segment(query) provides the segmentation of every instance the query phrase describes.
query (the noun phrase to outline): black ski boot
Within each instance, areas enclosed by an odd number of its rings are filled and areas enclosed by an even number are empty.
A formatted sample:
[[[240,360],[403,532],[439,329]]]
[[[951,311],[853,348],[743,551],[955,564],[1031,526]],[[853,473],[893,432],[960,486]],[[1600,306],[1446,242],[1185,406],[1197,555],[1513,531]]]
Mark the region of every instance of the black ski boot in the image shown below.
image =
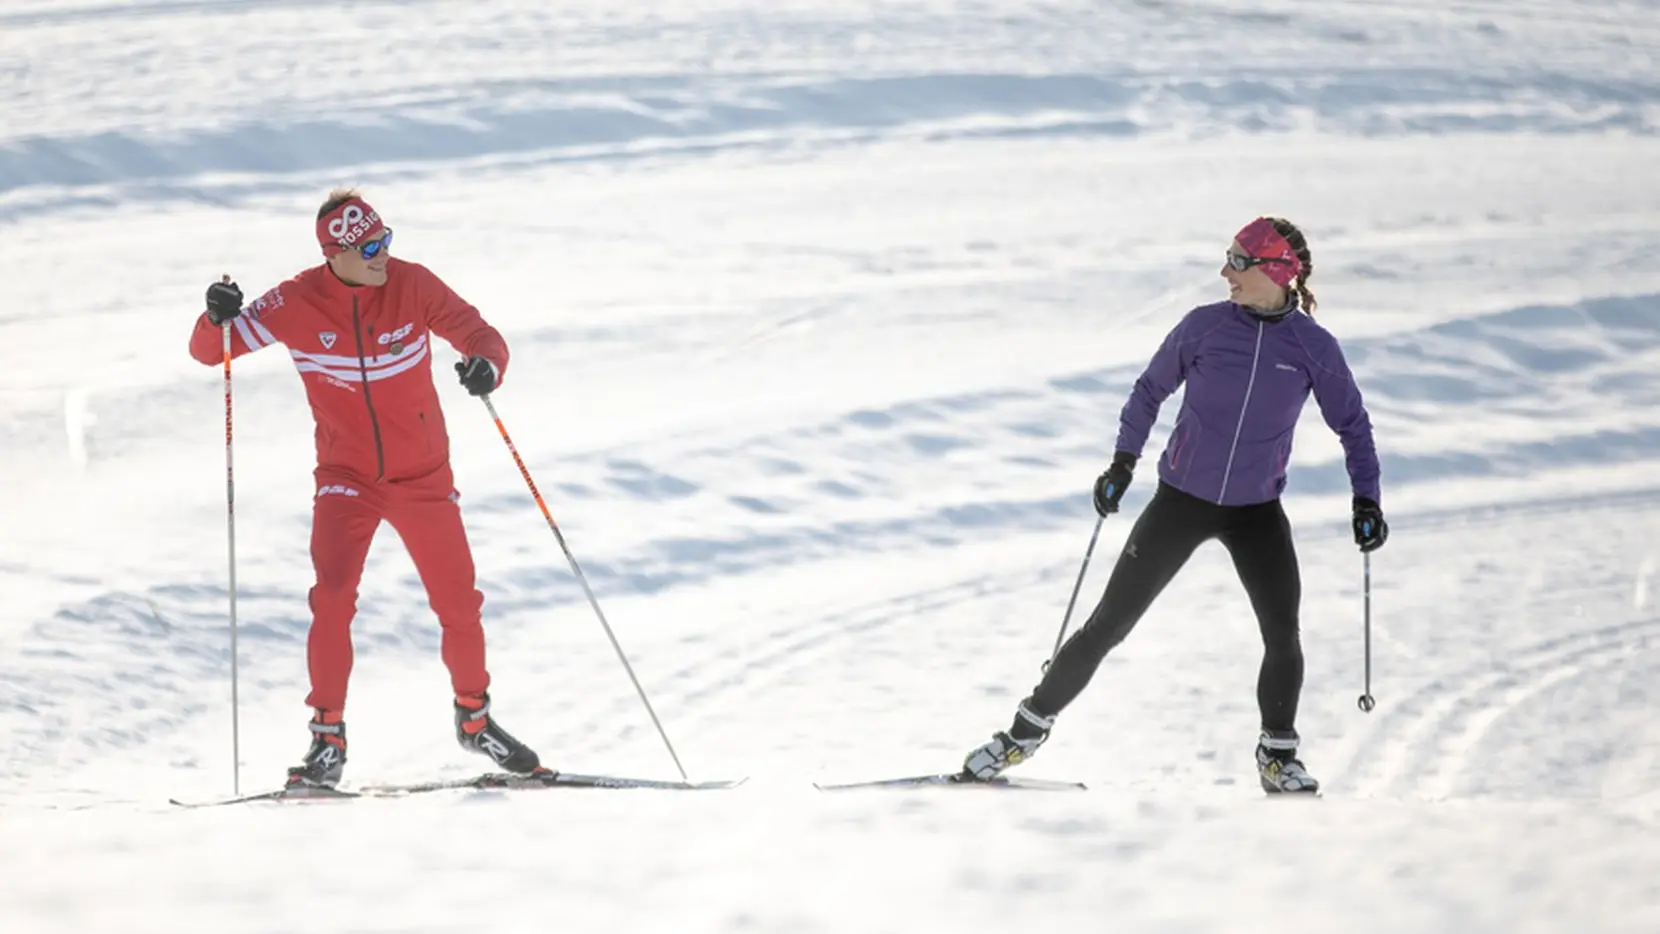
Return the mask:
[[[346,759],[346,736],[344,724],[338,713],[318,710],[308,726],[312,734],[312,741],[302,765],[288,769],[287,787],[291,790],[309,788],[322,788],[333,789],[341,780]]]
[[[486,694],[456,698],[455,704],[455,722],[457,739],[462,748],[488,757],[504,770],[517,774],[530,774],[541,770],[538,756],[532,749],[501,728],[490,714],[490,697]]]

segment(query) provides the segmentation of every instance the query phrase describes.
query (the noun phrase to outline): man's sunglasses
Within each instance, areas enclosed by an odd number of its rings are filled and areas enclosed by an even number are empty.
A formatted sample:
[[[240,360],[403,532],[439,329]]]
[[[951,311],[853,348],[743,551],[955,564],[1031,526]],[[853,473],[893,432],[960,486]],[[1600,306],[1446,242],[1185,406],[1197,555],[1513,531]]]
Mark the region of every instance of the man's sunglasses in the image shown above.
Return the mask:
[[[366,260],[372,260],[384,250],[389,248],[393,237],[393,232],[391,228],[387,228],[381,237],[368,241],[356,247],[350,247],[346,249],[355,249]]]
[[[1255,266],[1270,263],[1287,263],[1285,259],[1277,257],[1255,257],[1237,253],[1230,250],[1226,252],[1226,261],[1228,266],[1236,271],[1245,271]]]

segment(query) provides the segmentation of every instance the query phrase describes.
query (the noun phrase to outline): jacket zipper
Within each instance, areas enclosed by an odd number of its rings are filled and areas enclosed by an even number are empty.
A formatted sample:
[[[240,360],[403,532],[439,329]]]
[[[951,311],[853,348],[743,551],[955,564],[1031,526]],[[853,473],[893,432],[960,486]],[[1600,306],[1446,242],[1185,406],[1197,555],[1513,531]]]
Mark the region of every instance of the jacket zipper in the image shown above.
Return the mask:
[[[1226,464],[1220,492],[1217,501],[1219,505],[1224,501],[1233,463],[1258,369],[1264,323],[1259,321],[1253,356],[1251,371],[1235,433]]]
[[[353,328],[365,403],[369,414],[377,458],[377,482],[384,479],[385,465],[384,452],[381,433],[374,407],[372,402],[361,333],[358,299],[353,296]]]

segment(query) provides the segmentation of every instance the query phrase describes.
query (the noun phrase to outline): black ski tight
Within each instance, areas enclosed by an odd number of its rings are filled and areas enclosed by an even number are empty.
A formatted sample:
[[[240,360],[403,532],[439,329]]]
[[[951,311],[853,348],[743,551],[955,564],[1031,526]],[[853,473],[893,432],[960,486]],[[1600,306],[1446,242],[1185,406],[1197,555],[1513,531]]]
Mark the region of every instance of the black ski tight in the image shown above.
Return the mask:
[[[1161,482],[1127,539],[1101,599],[1086,623],[1066,641],[1027,703],[1039,714],[1053,716],[1073,701],[1087,685],[1108,652],[1122,642],[1199,545],[1215,537],[1227,548],[1253,607],[1265,645],[1257,690],[1263,729],[1292,731],[1305,667],[1299,637],[1300,575],[1289,523],[1279,501],[1239,507],[1219,506],[1192,496]]]

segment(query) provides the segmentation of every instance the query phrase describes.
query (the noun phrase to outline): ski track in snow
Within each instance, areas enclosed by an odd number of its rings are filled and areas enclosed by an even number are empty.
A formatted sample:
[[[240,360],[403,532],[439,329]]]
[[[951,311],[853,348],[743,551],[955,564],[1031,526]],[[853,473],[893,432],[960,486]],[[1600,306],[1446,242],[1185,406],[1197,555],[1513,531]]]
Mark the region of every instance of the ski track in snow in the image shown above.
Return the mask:
[[[1654,134],[1660,85],[1608,55],[1621,47],[1632,64],[1649,61],[1660,32],[1644,17],[1577,6],[1574,17],[1553,19],[1549,8],[1462,4],[1457,11],[1409,4],[1355,26],[1350,3],[1292,15],[1206,3],[1007,4],[994,11],[944,3],[887,11],[874,4],[788,4],[761,17],[742,4],[702,4],[695,15],[647,7],[624,12],[586,3],[518,3],[460,9],[419,2],[394,19],[371,5],[319,28],[292,29],[293,5],[142,4],[10,13],[3,20],[21,53],[0,74],[0,95],[10,118],[0,146],[0,221],[13,223],[51,211],[181,199],[230,205],[273,184],[314,188],[319,175],[368,170],[370,180],[417,176],[440,162],[514,163],[627,158],[654,152],[855,144],[896,135],[933,141],[980,138],[1205,134],[1220,126],[1261,133],[1310,128],[1369,137],[1456,133]],[[1234,30],[1274,29],[1288,57],[1239,70],[1229,47]],[[471,79],[464,85],[432,80],[424,65],[437,55]],[[207,119],[191,103],[207,94],[220,104]],[[112,74],[121,74],[122,94],[101,93]],[[104,40],[85,49],[80,38],[93,27]],[[189,72],[166,66],[182,57],[198,66]]]

